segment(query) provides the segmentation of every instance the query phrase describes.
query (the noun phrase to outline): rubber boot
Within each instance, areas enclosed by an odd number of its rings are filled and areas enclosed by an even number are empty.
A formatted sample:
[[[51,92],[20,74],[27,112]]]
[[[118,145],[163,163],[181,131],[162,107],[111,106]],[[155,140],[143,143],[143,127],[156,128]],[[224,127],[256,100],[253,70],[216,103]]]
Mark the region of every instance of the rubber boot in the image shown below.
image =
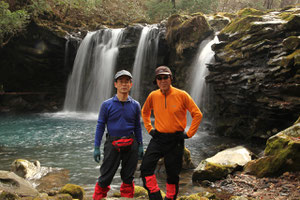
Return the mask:
[[[130,184],[122,183],[120,189],[121,197],[132,198],[134,197],[134,182],[133,182]]]
[[[110,186],[108,186],[104,188],[99,186],[98,181],[95,186],[95,188],[93,196],[93,200],[100,200],[106,197],[109,190],[110,190]]]

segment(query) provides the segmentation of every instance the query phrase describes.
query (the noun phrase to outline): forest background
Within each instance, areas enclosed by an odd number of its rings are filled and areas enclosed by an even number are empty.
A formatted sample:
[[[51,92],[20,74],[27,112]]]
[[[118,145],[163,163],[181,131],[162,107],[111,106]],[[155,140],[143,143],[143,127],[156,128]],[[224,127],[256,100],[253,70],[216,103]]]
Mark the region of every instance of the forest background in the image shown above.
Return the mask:
[[[255,8],[259,10],[266,10],[284,8],[293,4],[299,4],[300,0],[0,0],[0,48],[8,43],[11,38],[22,32],[31,21],[40,22],[50,21],[58,24],[64,24],[64,28],[75,31],[78,27],[90,30],[100,29],[102,25],[114,27],[118,26],[120,27],[135,23],[156,23],[161,21],[173,14],[190,14],[200,12],[207,14],[214,14],[220,12],[234,12],[247,7]]]

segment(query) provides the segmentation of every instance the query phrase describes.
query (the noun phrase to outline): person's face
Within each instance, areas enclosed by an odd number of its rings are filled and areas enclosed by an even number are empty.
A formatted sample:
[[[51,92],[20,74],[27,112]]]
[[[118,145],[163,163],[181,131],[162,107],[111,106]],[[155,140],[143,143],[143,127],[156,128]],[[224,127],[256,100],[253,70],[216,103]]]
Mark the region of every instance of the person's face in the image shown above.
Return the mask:
[[[130,78],[131,77],[126,76],[122,76],[118,78],[116,82],[114,82],[115,87],[117,90],[117,92],[122,93],[129,93],[132,86],[132,82]]]
[[[156,77],[156,81],[158,86],[161,91],[166,92],[170,89],[171,84],[171,80],[170,75],[165,75],[161,74],[163,75],[157,75]]]

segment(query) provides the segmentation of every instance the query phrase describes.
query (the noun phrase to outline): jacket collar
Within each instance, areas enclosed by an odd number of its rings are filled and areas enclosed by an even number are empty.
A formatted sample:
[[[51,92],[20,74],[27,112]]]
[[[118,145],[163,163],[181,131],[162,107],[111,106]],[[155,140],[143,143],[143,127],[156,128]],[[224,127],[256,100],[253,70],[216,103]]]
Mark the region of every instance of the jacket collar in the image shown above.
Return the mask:
[[[120,102],[118,98],[117,99],[117,94],[115,94],[114,98],[113,96],[113,101],[115,101]],[[131,102],[132,101],[132,97],[130,96],[128,96],[127,100],[124,102]]]

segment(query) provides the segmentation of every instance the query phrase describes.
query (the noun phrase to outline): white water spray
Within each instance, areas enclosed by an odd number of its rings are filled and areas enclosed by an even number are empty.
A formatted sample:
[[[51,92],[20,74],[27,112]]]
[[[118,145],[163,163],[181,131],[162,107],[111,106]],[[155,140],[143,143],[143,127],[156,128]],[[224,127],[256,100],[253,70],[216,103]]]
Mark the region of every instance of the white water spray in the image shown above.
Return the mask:
[[[142,70],[148,68],[150,68],[156,66],[156,65],[158,46],[159,37],[158,30],[157,26],[153,25],[151,26],[147,26],[143,28],[140,38],[137,50],[132,74],[133,76],[133,86],[131,90],[131,96],[135,99],[139,101],[140,101],[140,95],[142,94],[141,81],[143,77],[143,73]]]
[[[191,97],[193,98],[195,102],[200,108],[202,110],[204,109],[206,102],[206,85],[205,78],[208,74],[208,70],[206,65],[214,61],[214,53],[211,48],[211,46],[219,41],[216,35],[213,40],[204,40],[199,47],[196,59],[192,67],[193,71],[192,72],[192,79],[191,77],[192,83],[190,93]]]
[[[67,89],[66,98],[64,104],[64,111],[78,111],[98,113],[102,101],[103,101],[111,97],[113,86],[113,75],[118,54],[118,47],[122,38],[122,29],[106,29],[95,32],[89,32],[82,42],[78,50],[74,63],[73,70],[69,78]]]

